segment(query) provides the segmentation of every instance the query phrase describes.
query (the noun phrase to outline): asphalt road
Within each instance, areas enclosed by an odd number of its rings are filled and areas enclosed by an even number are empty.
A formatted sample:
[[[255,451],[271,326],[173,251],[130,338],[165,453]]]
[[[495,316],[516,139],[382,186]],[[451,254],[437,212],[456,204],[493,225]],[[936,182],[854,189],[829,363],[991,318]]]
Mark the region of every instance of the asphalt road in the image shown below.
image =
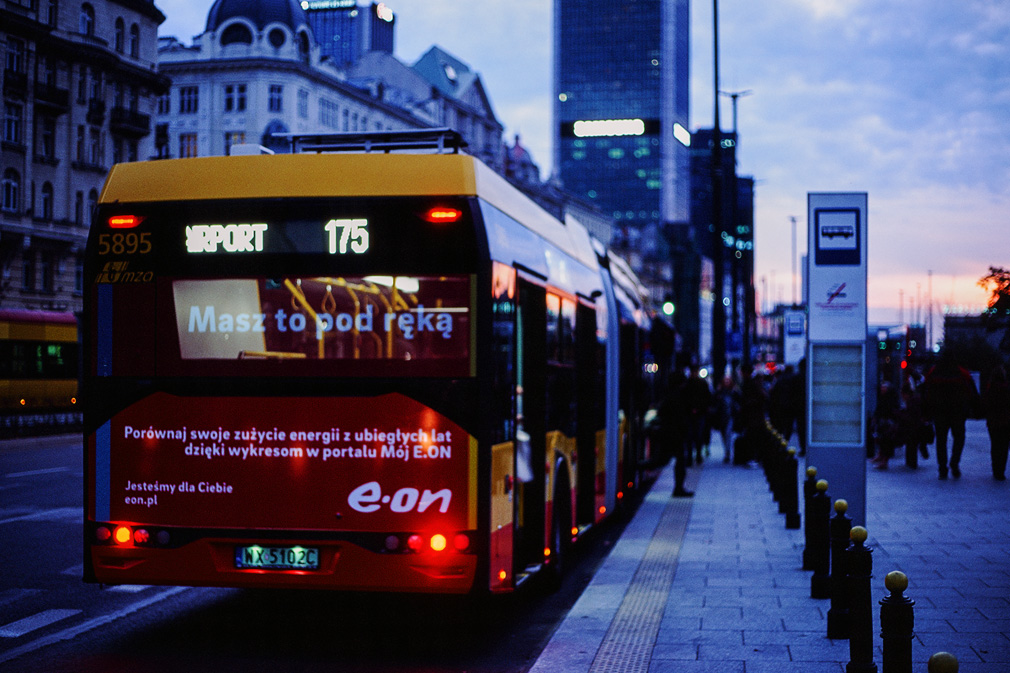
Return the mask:
[[[521,672],[530,667],[616,540],[633,507],[593,534],[592,544],[581,546],[560,591],[551,594],[535,589],[501,600],[317,592],[133,586],[105,588],[81,582],[83,477],[80,436],[0,442],[0,629],[0,671],[99,672],[173,671],[225,673],[340,671],[398,672],[402,671]]]

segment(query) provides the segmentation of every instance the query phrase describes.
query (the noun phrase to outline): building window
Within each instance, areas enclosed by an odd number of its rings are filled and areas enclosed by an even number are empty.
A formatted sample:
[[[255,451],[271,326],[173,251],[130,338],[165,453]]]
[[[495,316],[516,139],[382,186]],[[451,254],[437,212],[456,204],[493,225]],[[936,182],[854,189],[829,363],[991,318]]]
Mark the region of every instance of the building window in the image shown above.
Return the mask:
[[[58,5],[57,0],[49,0],[47,12],[47,25],[54,28],[57,24],[58,16]]]
[[[5,113],[4,115],[3,134],[2,139],[6,142],[18,144],[22,143],[22,133],[23,109],[22,105],[8,102],[4,106]]]
[[[2,185],[2,195],[0,195],[0,208],[5,212],[14,213],[18,212],[20,195],[20,176],[13,168],[9,168],[3,172]]]
[[[301,88],[298,92],[298,116],[303,119],[308,119],[309,115],[309,92]]]
[[[192,114],[198,112],[198,98],[199,90],[197,86],[186,86],[179,89],[180,94],[179,109],[179,114]]]
[[[130,38],[129,53],[131,57],[139,58],[139,51],[140,35],[139,26],[135,23],[131,25],[130,32]]]
[[[158,97],[158,104],[157,109],[159,115],[165,115],[170,113],[171,105],[171,97],[170,92],[167,92]]]
[[[86,103],[87,97],[87,75],[88,71],[86,66],[82,65],[79,72],[77,103]]]
[[[52,255],[48,254],[42,254],[39,269],[39,275],[41,279],[41,290],[43,293],[52,294],[54,290],[54,267]]]
[[[123,153],[124,139],[113,136],[112,143],[113,154],[112,157],[112,163],[115,164],[121,163],[123,159]]]
[[[93,127],[90,129],[89,158],[89,163],[93,166],[100,166],[103,164],[102,139],[102,133],[100,128]]]
[[[13,37],[8,37],[5,58],[4,62],[6,70],[18,73],[24,73],[26,64],[25,57],[25,45],[24,41]]]
[[[55,159],[56,123],[54,117],[41,116],[39,119],[39,130],[37,152],[40,157],[44,159]]]
[[[84,199],[82,191],[77,191],[75,197],[75,223],[79,226],[83,225],[83,217]]]
[[[232,23],[222,32],[220,40],[222,47],[234,43],[247,44],[251,44],[253,40],[252,34],[246,26],[240,23]]]
[[[197,133],[184,133],[179,135],[179,151],[178,156],[181,158],[194,157],[198,156],[197,149]]]
[[[34,290],[35,280],[33,251],[25,251],[22,256],[22,289],[28,291]]]
[[[114,48],[117,53],[123,53],[125,42],[125,24],[121,16],[116,18],[115,25]]]
[[[40,213],[42,220],[51,221],[54,215],[54,200],[53,187],[51,183],[46,180],[41,187]]]
[[[245,143],[245,132],[226,132],[224,137],[225,149],[225,154],[230,156],[232,145],[241,144]]]
[[[137,139],[129,139],[127,142],[127,158],[126,156],[128,162],[135,162],[138,160],[139,152],[139,145]]]
[[[92,69],[90,83],[90,93],[89,100],[104,100],[103,91],[103,83],[102,72]]]
[[[54,64],[54,58],[40,55],[39,58],[39,81],[48,86],[56,87],[56,68]]]
[[[246,84],[230,84],[225,86],[224,109],[225,112],[243,112],[246,108]]]
[[[78,125],[77,130],[76,155],[76,161],[83,164],[85,160],[85,127],[82,125]]]
[[[81,10],[79,24],[79,32],[84,35],[89,36],[94,36],[95,28],[95,9],[89,4],[86,3],[82,5]]]
[[[98,193],[96,189],[91,189],[88,195],[87,212],[86,210],[87,223],[89,227],[93,222],[94,215],[97,208]]]
[[[319,99],[319,121],[321,125],[327,128],[337,129],[339,122],[339,110],[337,104],[332,101],[324,99]]]
[[[77,258],[75,261],[75,270],[74,291],[77,295],[83,293],[84,285],[84,264],[82,258]]]
[[[269,112],[278,113],[283,111],[283,85],[271,84],[269,87],[268,110]]]

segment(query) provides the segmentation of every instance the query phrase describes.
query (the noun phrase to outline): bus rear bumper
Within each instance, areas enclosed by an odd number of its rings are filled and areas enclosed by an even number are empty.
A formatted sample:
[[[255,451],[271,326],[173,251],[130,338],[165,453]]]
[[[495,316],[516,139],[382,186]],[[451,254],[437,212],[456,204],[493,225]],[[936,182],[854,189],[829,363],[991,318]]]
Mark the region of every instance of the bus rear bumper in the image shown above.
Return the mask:
[[[289,541],[284,543],[319,548],[319,570],[284,570],[237,568],[235,551],[238,546],[273,544],[260,540],[226,540],[206,538],[173,549],[93,545],[87,550],[91,562],[85,572],[85,581],[107,584],[136,584],[202,586],[329,589],[333,590],[441,593],[466,593],[472,590],[477,564],[475,555],[452,551],[412,553],[377,553],[347,542]]]

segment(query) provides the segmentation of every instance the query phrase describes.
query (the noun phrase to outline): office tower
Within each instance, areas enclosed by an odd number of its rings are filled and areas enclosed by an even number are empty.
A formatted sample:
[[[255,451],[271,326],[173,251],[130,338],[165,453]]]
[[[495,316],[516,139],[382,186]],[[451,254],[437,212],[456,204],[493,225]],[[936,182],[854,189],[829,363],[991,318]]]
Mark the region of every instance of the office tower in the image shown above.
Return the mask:
[[[391,55],[394,49],[395,15],[384,3],[373,3],[359,7],[356,0],[303,0],[301,6],[305,10],[309,25],[320,46],[322,55],[331,57],[335,65],[342,68],[353,65],[367,52],[377,50]]]
[[[624,253],[659,302],[668,291],[673,280],[669,239],[673,228],[687,226],[689,209],[689,149],[688,115],[689,9],[687,0],[615,0],[605,3],[591,3],[584,0],[554,0],[554,169],[566,189],[596,204],[615,220],[613,244]]]

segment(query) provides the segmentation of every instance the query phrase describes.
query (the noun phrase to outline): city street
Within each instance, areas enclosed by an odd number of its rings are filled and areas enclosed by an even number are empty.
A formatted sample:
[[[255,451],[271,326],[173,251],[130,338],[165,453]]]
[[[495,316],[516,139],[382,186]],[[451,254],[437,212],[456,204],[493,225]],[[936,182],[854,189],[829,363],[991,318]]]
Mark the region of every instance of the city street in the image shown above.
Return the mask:
[[[0,671],[38,671],[42,660],[46,671],[109,673],[119,671],[314,671],[318,670],[403,671],[411,670],[526,671],[592,576],[622,528],[620,519],[599,533],[602,543],[587,547],[558,593],[527,592],[518,598],[481,604],[450,597],[408,597],[373,594],[352,595],[323,592],[254,591],[206,588],[130,586],[102,587],[81,582],[82,490],[81,444],[78,436],[0,442],[0,585]]]

